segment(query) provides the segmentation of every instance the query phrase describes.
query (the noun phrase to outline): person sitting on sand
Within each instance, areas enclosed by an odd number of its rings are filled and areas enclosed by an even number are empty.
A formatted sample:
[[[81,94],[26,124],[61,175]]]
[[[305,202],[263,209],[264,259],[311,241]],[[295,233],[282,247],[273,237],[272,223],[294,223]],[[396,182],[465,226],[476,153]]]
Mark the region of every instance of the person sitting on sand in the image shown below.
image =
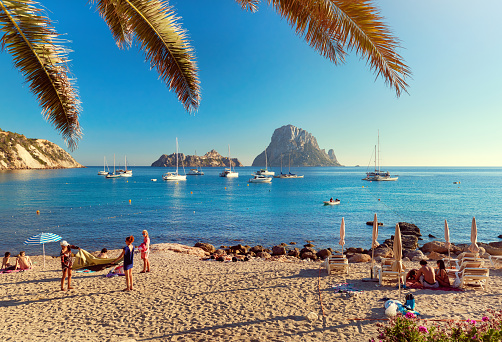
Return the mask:
[[[445,287],[450,287],[450,281],[448,275],[446,271],[445,265],[443,260],[438,260],[437,263],[438,269],[436,269],[436,279],[440,286]]]
[[[31,259],[27,256],[26,256],[24,251],[21,251],[16,259],[16,262],[15,269],[26,270],[33,268],[33,265]]]
[[[417,272],[415,277],[415,281],[422,285],[425,288],[435,288],[439,287],[439,283],[436,281],[435,276],[434,270],[429,266],[427,265],[427,261],[425,260],[421,260],[420,263],[421,267]]]
[[[414,269],[413,269],[409,271],[406,276],[406,281],[410,281],[414,282],[415,280],[416,274],[418,270]]]
[[[73,258],[71,251],[71,249],[76,249],[81,250],[78,246],[70,245],[67,241],[63,241],[60,243],[61,247],[61,254],[60,252],[62,270],[61,287],[61,291],[65,291],[64,284],[66,277],[68,277],[68,290],[73,289],[71,285]]]
[[[0,269],[7,270],[13,270],[15,269],[15,265],[10,265],[9,260],[11,253],[9,252],[5,252],[5,255],[2,261],[2,265]]]
[[[109,258],[107,254],[107,252],[108,252],[106,248],[103,248],[97,257],[100,258],[105,258],[105,259]]]

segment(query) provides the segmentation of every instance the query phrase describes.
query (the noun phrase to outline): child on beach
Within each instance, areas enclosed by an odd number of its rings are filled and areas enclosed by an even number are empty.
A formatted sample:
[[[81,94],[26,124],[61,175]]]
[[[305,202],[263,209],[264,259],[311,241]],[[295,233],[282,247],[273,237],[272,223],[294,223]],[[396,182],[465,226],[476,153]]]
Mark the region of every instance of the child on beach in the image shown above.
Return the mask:
[[[5,270],[14,270],[16,266],[10,265],[9,260],[11,253],[9,252],[5,252],[5,255],[2,261],[2,265],[0,269]]]
[[[130,236],[125,239],[126,245],[123,250],[120,256],[111,263],[113,264],[123,257],[124,257],[124,261],[123,265],[126,282],[126,288],[122,291],[133,291],[133,285],[132,270],[133,266],[134,248],[132,244],[134,241],[134,236]]]
[[[142,230],[142,234],[144,237],[144,241],[142,245],[141,254],[141,259],[143,260],[144,264],[143,270],[140,273],[150,272],[150,263],[149,259],[150,247],[150,239],[147,230]]]
[[[21,251],[16,259],[16,262],[15,269],[26,270],[33,268],[33,265],[31,259],[27,256],[26,256],[24,251]]]
[[[100,258],[105,258],[105,259],[109,258],[107,254],[107,249],[105,248],[103,248],[100,253],[97,257]]]
[[[63,272],[61,280],[61,291],[65,291],[64,284],[66,277],[68,277],[68,290],[73,289],[71,285],[72,270],[73,260],[72,256],[71,249],[76,249],[81,250],[78,246],[70,245],[67,241],[63,241],[60,243],[61,247],[61,251],[60,255],[61,259],[62,271]]]

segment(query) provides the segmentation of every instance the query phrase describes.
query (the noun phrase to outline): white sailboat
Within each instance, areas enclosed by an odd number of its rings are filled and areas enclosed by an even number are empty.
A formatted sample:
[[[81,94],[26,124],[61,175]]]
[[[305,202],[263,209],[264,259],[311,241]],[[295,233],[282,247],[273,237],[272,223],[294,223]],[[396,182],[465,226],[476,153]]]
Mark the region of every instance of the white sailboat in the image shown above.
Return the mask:
[[[201,169],[199,169],[199,168],[198,164],[195,169],[190,169],[188,173],[186,174],[188,175],[192,175],[196,176],[200,175],[204,175],[204,171],[203,173]],[[196,150],[195,152],[195,156],[197,156]]]
[[[178,171],[178,140],[176,137],[176,172],[170,172],[166,173],[162,176],[163,180],[170,181],[181,181],[186,180],[186,175],[180,175]]]
[[[238,173],[234,171],[232,171],[232,161],[230,155],[230,148],[228,145],[229,161],[229,168],[225,168],[224,171],[219,174],[221,178],[222,177],[231,178],[236,178],[238,177]]]
[[[379,143],[379,130],[378,132],[378,139],[377,141],[378,149],[377,151],[377,146],[375,146],[375,170],[372,172],[368,172],[366,173],[366,177],[361,180],[370,181],[397,181],[398,177],[396,176],[392,177],[388,171],[384,172],[380,170]]]
[[[290,155],[289,156],[289,169],[288,174],[283,174],[282,171],[282,155],[281,158],[281,173],[279,176],[275,176],[275,178],[292,179],[300,178],[304,178],[304,175],[297,175],[290,172],[290,168],[291,164]]]
[[[114,172],[112,173],[108,173],[106,176],[106,178],[116,178],[120,177],[120,174],[117,174],[115,168],[115,153],[114,155]]]
[[[127,159],[125,155],[125,170],[121,173],[120,174],[121,177],[132,177],[133,173],[132,175],[132,170],[128,170],[127,167]]]
[[[273,171],[269,171],[268,169],[267,152],[265,148],[265,159],[266,165],[265,169],[261,169],[255,173],[256,175],[273,176],[275,175],[275,172]]]
[[[104,167],[103,171],[99,171],[98,174],[99,175],[106,175],[110,172],[106,171],[106,158],[104,155]]]

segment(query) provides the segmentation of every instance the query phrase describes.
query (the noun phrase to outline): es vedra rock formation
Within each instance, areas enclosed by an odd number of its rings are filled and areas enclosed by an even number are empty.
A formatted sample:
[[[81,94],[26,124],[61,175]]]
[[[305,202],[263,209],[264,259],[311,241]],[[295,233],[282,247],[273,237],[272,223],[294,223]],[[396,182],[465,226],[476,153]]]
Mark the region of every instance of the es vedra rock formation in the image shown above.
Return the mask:
[[[83,168],[84,166],[75,161],[67,152],[57,145],[45,139],[30,139],[21,134],[0,130],[0,170],[29,169],[48,169],[71,168]]]
[[[266,149],[268,166],[281,166],[281,155],[283,167],[288,167],[290,161],[292,166],[342,166],[337,160],[333,149],[330,149],[327,154],[324,149],[319,148],[316,138],[310,133],[300,128],[290,125],[285,125],[275,130],[272,136],[271,141]],[[265,166],[265,150],[253,160],[252,166]]]
[[[186,155],[182,153],[178,153],[178,160],[179,166],[192,167],[230,167],[230,161],[228,157],[223,157],[214,149],[202,156],[190,155]],[[156,161],[152,163],[151,167],[176,167],[176,153],[172,153],[174,154],[168,155],[164,154]],[[231,158],[233,167],[240,167],[244,165],[236,158]]]

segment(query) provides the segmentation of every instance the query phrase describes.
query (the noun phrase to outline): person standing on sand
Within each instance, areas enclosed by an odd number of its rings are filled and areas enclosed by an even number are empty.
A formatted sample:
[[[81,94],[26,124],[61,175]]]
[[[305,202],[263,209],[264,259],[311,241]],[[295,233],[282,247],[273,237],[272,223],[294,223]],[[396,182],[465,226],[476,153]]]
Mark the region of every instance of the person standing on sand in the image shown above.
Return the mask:
[[[144,236],[143,249],[141,252],[141,259],[143,259],[144,265],[143,269],[140,273],[150,272],[150,263],[149,259],[150,247],[150,239],[147,230],[142,230],[142,235]]]
[[[78,246],[70,245],[67,241],[63,241],[60,243],[61,247],[61,253],[60,253],[62,269],[61,287],[61,291],[65,291],[64,284],[66,277],[68,277],[68,290],[73,289],[71,285],[72,270],[73,260],[73,256],[70,249],[76,249],[81,250]]]
[[[24,251],[21,251],[16,259],[16,262],[15,269],[25,270],[33,268],[33,265],[31,259],[27,256],[26,256]]]
[[[126,245],[123,250],[120,256],[110,264],[113,264],[119,260],[120,258],[124,257],[124,262],[123,267],[126,280],[126,288],[122,291],[133,291],[133,283],[132,272],[134,256],[134,246],[131,244],[135,241],[133,236],[130,236],[125,239]]]

